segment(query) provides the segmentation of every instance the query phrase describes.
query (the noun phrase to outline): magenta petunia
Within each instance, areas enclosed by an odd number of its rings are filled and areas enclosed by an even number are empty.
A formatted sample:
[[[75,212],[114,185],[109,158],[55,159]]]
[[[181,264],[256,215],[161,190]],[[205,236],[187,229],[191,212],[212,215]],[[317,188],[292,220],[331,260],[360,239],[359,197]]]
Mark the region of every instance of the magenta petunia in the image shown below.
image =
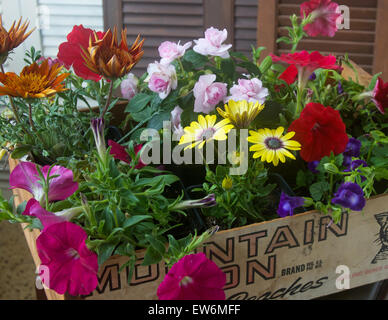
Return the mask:
[[[80,207],[76,207],[63,210],[59,212],[52,213],[44,209],[36,199],[33,198],[28,201],[24,211],[22,214],[24,215],[33,216],[40,220],[44,228],[46,228],[54,224],[66,221],[70,221],[73,217],[81,213],[83,209]]]
[[[125,147],[112,140],[108,140],[108,144],[111,148],[110,150],[110,154],[116,159],[122,161],[126,163],[131,164],[131,159]],[[141,160],[141,158],[140,157],[138,163],[135,167],[136,169],[140,169],[146,166]],[[143,146],[140,144],[134,147],[135,154],[137,155],[141,150]]]
[[[29,162],[20,162],[11,173],[10,178],[10,184],[11,188],[20,188],[28,191],[33,195],[36,200],[41,201],[44,199],[44,191],[42,185],[38,183],[40,180],[36,164]],[[58,176],[50,180],[48,196],[48,202],[64,200],[76,192],[78,188],[78,183],[74,181],[73,172],[65,167],[57,166],[53,166],[50,172],[50,176]],[[50,166],[47,165],[40,169],[44,177],[47,178],[48,173]]]
[[[43,283],[48,287],[59,294],[63,294],[67,291],[71,296],[87,295],[94,291],[98,284],[98,259],[96,254],[88,249],[85,242],[87,238],[86,232],[79,226],[73,223],[67,222],[60,222],[52,225],[45,229],[36,240],[37,250],[43,267],[40,275]],[[50,272],[48,275],[43,272]]]
[[[160,300],[225,300],[225,294],[223,288],[226,282],[226,276],[219,267],[202,253],[198,253],[185,256],[172,266],[162,283],[158,286],[157,294]]]

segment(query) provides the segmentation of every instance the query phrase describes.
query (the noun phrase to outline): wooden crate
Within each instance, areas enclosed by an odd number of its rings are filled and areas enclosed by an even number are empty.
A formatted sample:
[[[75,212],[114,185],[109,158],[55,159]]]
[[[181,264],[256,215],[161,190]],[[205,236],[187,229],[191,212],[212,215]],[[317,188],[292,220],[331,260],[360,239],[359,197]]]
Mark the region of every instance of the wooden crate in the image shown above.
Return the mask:
[[[382,195],[369,200],[363,212],[344,213],[339,224],[332,224],[330,217],[314,211],[290,217],[219,232],[209,240],[201,250],[227,274],[227,282],[225,289],[227,299],[239,300],[248,299],[310,299],[338,292],[343,289],[337,289],[345,282],[338,277],[344,277],[343,268],[348,268],[350,288],[388,279],[388,195]],[[128,270],[119,271],[120,266],[127,261],[127,257],[113,256],[99,270],[99,285],[91,295],[83,298],[88,299],[157,299],[156,290],[166,273],[166,269],[163,263],[146,267],[141,266],[144,251],[140,251],[135,271],[129,285],[127,280]],[[36,265],[40,264],[35,241],[40,232],[25,230],[25,236]],[[29,199],[29,193],[18,189],[14,189],[16,205]],[[51,290],[46,289],[47,299],[66,299]],[[16,166],[17,162],[10,159],[10,171]]]

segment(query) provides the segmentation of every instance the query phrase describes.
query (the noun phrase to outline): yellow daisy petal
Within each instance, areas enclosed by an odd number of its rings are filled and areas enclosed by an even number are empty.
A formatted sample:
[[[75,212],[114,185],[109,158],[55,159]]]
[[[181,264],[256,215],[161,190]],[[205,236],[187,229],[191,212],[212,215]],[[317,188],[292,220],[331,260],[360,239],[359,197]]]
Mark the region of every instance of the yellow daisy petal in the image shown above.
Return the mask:
[[[295,136],[295,132],[289,132],[284,136],[283,136],[282,140],[288,140]]]

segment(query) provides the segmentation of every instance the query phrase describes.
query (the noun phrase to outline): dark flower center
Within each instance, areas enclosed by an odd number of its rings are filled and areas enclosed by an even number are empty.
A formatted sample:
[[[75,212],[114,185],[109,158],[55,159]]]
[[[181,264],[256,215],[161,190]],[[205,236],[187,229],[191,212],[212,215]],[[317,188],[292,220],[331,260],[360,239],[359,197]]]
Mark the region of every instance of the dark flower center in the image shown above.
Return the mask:
[[[271,137],[272,138],[267,138],[265,141],[266,146],[270,149],[275,150],[279,149],[283,147],[283,144],[281,140],[277,138]]]
[[[317,122],[316,122],[313,127],[312,130],[315,131],[320,129],[320,124]]]
[[[203,139],[207,140],[213,137],[214,134],[216,130],[213,128],[209,128],[205,130],[204,130],[201,135],[201,140]]]

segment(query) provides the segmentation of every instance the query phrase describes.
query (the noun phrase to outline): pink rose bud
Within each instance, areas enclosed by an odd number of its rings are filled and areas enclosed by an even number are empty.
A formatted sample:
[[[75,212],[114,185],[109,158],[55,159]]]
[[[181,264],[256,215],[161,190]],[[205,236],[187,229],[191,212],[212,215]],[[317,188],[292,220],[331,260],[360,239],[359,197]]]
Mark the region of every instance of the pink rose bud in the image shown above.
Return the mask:
[[[195,44],[196,44],[193,49],[196,52],[203,55],[218,56],[226,59],[230,57],[228,50],[232,47],[232,44],[224,45],[223,43],[227,38],[228,33],[226,29],[221,31],[215,28],[211,27],[205,31],[205,38],[201,38],[197,40],[194,40]]]
[[[193,90],[195,99],[194,112],[200,112],[208,114],[215,109],[216,105],[222,101],[226,97],[227,93],[227,86],[225,83],[215,82],[216,76],[212,74],[210,75],[202,75],[198,81],[195,85]]]
[[[176,59],[180,58],[185,54],[186,50],[190,48],[193,42],[189,42],[183,45],[183,46],[178,43],[178,44],[169,41],[165,41],[160,45],[158,49],[160,57],[162,58],[160,62],[163,64],[169,64]]]
[[[177,88],[177,77],[175,67],[172,65],[166,65],[156,62],[149,65],[147,70],[148,76],[144,82],[148,82],[148,86],[151,91],[158,93],[161,99],[165,99],[169,95],[171,91]]]
[[[181,115],[183,111],[179,106],[176,106],[172,112],[171,113],[171,120],[173,133],[177,135],[178,137],[179,138],[185,133],[181,124]]]
[[[263,87],[262,83],[258,78],[254,78],[249,80],[247,79],[239,79],[237,84],[234,85],[230,90],[231,96],[227,97],[225,101],[233,100],[235,101],[246,100],[249,102],[258,102],[263,105],[266,99],[269,94],[268,88]]]
[[[134,74],[130,73],[127,78],[128,79],[124,79],[121,83],[121,90],[122,96],[126,99],[131,100],[138,92],[138,80],[136,76]]]

